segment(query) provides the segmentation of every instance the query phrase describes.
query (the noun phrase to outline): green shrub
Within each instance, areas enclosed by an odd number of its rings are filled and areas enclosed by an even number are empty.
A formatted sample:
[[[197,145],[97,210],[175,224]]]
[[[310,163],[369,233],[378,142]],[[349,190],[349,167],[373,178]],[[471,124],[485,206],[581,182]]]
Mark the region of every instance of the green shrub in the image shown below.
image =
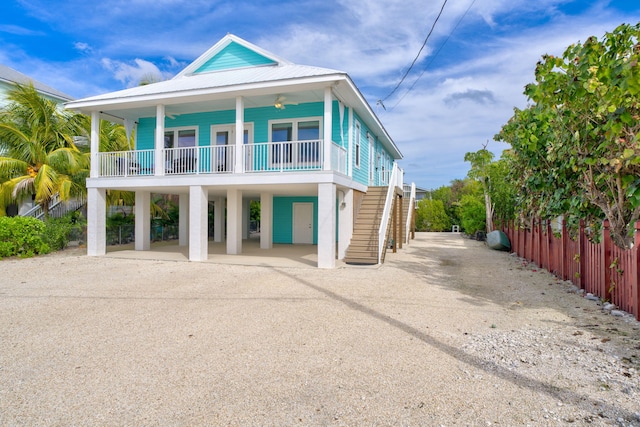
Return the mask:
[[[45,221],[45,228],[43,234],[43,241],[48,244],[53,251],[61,250],[67,247],[68,244],[72,237],[76,238],[78,235],[82,235],[82,229],[84,226],[85,221],[79,213],[71,212],[60,218],[50,218]]]
[[[478,197],[471,195],[465,195],[461,198],[459,210],[459,216],[461,219],[461,226],[465,233],[472,235],[479,231],[486,231],[486,215],[485,206],[482,200]]]
[[[46,226],[43,222],[31,217],[0,217],[0,258],[12,256],[29,257],[39,254],[49,253],[51,249],[49,245],[42,238]]]

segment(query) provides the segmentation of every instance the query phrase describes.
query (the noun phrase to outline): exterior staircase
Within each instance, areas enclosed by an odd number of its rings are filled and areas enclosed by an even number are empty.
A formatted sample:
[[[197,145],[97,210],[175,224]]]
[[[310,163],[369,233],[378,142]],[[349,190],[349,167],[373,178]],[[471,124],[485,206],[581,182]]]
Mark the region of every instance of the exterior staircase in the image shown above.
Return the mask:
[[[81,209],[86,205],[85,197],[73,198],[64,202],[57,193],[52,199],[49,208],[49,218],[58,218],[63,216],[67,213]],[[41,205],[38,204],[20,216],[33,217],[40,220],[45,220],[45,215]]]
[[[344,259],[345,263],[350,264],[378,264],[378,258],[379,230],[383,212],[388,187],[369,187],[367,192],[362,199],[355,223],[352,237]]]

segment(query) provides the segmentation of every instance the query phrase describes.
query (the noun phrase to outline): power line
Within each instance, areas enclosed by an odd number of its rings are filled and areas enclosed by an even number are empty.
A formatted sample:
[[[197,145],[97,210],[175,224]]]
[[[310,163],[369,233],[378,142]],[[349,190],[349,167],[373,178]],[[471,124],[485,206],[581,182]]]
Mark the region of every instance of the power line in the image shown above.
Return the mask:
[[[471,8],[475,3],[476,0],[472,0],[472,1],[444,41],[435,53],[431,58],[431,60],[427,63],[422,71],[413,83],[407,90],[389,110],[393,110],[404,98],[408,94],[413,90],[417,83],[424,74],[429,66],[432,64],[438,55],[442,50],[452,35],[456,30]]]
[[[394,88],[385,98],[378,100],[378,103],[384,107],[383,101],[387,100],[391,96],[392,96],[404,81],[415,64],[427,43],[441,15],[448,0],[444,0],[441,8],[437,16],[432,25],[430,30],[425,39],[418,53],[407,70],[406,71],[401,79],[398,83]]]

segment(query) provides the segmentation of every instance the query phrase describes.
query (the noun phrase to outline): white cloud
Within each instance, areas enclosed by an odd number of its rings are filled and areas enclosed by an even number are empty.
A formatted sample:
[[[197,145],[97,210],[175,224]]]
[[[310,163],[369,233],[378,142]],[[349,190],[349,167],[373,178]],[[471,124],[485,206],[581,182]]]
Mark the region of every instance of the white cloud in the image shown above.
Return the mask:
[[[154,64],[148,61],[138,58],[137,58],[131,63],[127,63],[120,61],[104,58],[102,61],[103,66],[108,70],[113,73],[114,78],[126,85],[128,87],[138,86],[142,81],[150,79],[164,79],[168,77]]]

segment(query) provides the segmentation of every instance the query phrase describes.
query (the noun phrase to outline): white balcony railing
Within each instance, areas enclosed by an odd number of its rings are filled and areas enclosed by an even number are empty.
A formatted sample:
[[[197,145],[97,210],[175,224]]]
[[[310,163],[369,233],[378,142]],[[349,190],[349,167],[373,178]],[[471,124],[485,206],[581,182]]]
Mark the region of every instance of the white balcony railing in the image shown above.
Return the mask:
[[[244,157],[244,166],[246,172],[261,172],[317,170],[322,169],[323,153],[323,140],[310,140],[306,141],[293,141],[250,144],[243,145]]]
[[[242,148],[242,172],[278,172],[322,170],[324,159],[323,140],[308,140],[265,143],[245,144]],[[169,148],[162,150],[162,164],[161,174],[169,175],[235,173],[236,150],[234,145],[218,145],[216,146],[204,146]],[[155,150],[136,150],[120,152],[101,152],[97,154],[100,167],[99,177],[119,177],[155,175]],[[347,150],[332,142],[330,163],[331,170],[347,174]]]

